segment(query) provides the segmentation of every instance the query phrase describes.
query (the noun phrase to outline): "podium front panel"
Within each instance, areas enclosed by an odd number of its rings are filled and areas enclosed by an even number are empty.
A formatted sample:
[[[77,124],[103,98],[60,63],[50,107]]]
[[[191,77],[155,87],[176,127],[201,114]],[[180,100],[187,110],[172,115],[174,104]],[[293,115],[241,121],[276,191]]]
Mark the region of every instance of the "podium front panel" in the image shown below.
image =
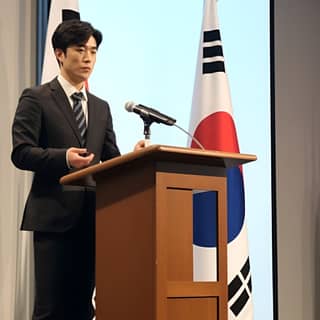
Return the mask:
[[[140,167],[131,168],[112,174],[97,181],[96,246],[97,320],[109,319],[124,320],[130,319],[147,320],[227,320],[227,254],[226,179],[221,168],[217,168],[216,176],[213,167],[207,176],[208,169],[197,174],[198,166],[184,166],[183,170],[177,169],[179,173],[160,171],[156,163],[151,162]],[[219,228],[217,243],[217,281],[193,281],[193,198],[194,190],[206,190],[216,192],[218,199],[217,221]]]
[[[213,176],[167,173],[169,172],[158,172],[156,186],[156,211],[161,213],[156,217],[157,269],[157,285],[158,305],[157,319],[193,320],[226,319],[227,301],[227,264],[226,257],[227,253],[226,189],[226,178],[222,176]],[[217,272],[216,281],[195,281],[193,267],[193,198],[195,190],[213,191],[217,194],[218,200],[217,222],[219,229],[217,242],[218,246],[216,261],[216,268]]]

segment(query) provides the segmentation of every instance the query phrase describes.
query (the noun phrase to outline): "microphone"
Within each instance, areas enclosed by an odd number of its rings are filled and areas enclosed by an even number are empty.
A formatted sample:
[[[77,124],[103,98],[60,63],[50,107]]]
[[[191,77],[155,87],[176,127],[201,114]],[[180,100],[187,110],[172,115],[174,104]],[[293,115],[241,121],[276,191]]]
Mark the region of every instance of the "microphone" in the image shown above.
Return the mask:
[[[133,112],[139,115],[143,119],[154,121],[158,123],[161,123],[170,126],[174,125],[175,121],[177,120],[173,118],[161,113],[158,111],[154,109],[140,104],[135,104],[133,101],[129,101],[125,103],[125,109],[129,112]]]
[[[176,124],[175,125],[176,120],[168,116],[163,114],[156,110],[146,106],[140,104],[136,104],[132,101],[125,102],[125,109],[129,112],[133,112],[139,115],[144,121],[145,125],[144,132],[146,141],[150,142],[150,126],[153,121],[171,126],[174,126],[189,136],[200,148],[200,149],[205,150],[204,146],[192,135],[187,131],[182,128]]]

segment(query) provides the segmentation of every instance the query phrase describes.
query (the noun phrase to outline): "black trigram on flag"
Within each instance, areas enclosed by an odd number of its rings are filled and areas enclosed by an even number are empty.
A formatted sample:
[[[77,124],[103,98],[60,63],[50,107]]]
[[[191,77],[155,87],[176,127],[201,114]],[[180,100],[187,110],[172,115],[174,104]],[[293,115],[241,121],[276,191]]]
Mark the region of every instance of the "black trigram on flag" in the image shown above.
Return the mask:
[[[228,293],[229,307],[235,316],[239,315],[245,306],[247,302],[248,302],[252,292],[252,287],[250,271],[250,267],[249,258],[248,258],[245,263],[242,267],[239,274],[235,276],[228,286]]]
[[[208,74],[218,72],[225,72],[225,67],[224,62],[223,51],[221,43],[221,38],[219,30],[213,30],[209,31],[204,31],[203,38],[203,53],[202,74]],[[215,44],[215,42],[219,42],[219,44]]]

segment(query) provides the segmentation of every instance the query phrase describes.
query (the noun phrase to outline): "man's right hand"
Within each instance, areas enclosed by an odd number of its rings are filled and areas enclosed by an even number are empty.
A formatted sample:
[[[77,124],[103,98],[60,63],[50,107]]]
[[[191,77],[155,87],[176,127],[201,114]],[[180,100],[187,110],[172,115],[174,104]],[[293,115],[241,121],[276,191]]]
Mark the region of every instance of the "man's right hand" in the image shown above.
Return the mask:
[[[87,149],[85,148],[78,148],[72,147],[67,150],[67,155],[66,155],[69,167],[74,168],[80,169],[85,167],[89,165],[92,161],[94,157],[94,153],[88,153]]]

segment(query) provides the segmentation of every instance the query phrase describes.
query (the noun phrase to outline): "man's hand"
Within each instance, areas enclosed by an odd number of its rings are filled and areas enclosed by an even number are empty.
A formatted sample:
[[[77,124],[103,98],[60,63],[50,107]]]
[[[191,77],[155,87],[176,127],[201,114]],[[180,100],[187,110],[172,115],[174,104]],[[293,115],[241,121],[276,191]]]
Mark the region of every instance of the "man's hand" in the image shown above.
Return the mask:
[[[78,148],[72,147],[67,150],[67,157],[68,163],[70,167],[80,169],[85,167],[89,165],[93,159],[94,158],[94,154],[92,153],[88,153],[86,148]]]
[[[137,142],[134,148],[134,151],[136,151],[144,148],[148,146],[151,143],[147,140],[141,140]]]

